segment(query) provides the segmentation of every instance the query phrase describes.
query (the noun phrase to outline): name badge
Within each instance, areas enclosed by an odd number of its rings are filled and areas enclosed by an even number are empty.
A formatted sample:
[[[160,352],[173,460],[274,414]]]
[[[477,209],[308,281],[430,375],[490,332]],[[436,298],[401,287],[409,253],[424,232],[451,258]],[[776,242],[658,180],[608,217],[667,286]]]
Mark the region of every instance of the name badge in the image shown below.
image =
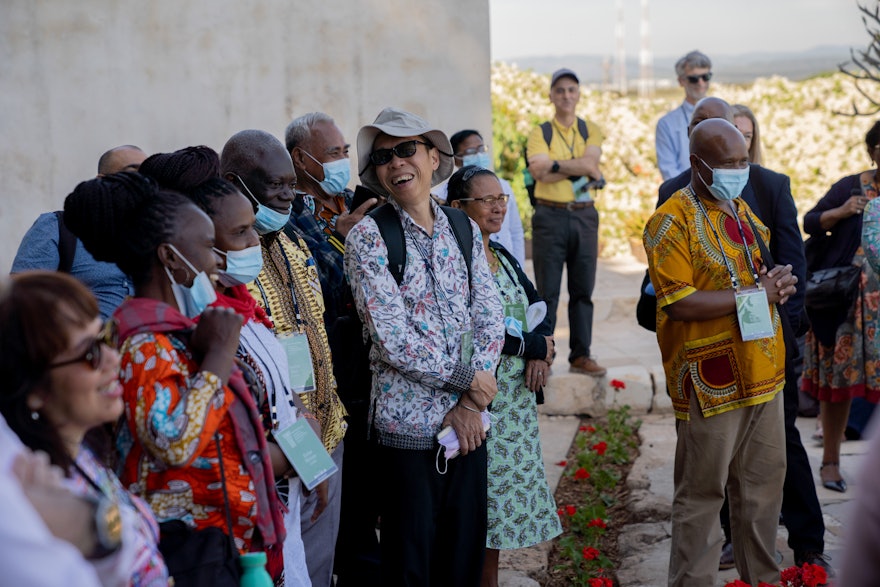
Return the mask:
[[[288,361],[290,385],[292,390],[299,394],[310,392],[316,389],[314,370],[307,335],[300,333],[279,336],[278,339],[285,351]]]
[[[295,423],[273,433],[278,445],[307,489],[311,490],[325,479],[337,472],[338,468],[333,461],[331,456],[322,444],[320,440],[305,418],[298,418]]]
[[[743,341],[749,341],[772,337],[774,333],[766,290],[759,288],[739,291],[735,293],[737,316]]]
[[[461,338],[461,353],[460,360],[463,365],[470,365],[474,350],[473,339],[473,331],[467,331],[462,333]]]

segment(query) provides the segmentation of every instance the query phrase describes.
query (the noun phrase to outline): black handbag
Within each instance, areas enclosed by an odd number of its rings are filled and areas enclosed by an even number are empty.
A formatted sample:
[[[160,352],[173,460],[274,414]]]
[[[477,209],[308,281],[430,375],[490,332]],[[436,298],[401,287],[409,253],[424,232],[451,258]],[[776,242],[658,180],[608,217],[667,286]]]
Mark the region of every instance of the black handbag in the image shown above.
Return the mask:
[[[219,460],[223,491],[228,534],[218,527],[212,527],[196,530],[180,520],[172,520],[161,523],[159,549],[164,559],[170,575],[174,580],[175,587],[240,587],[241,569],[239,563],[239,554],[232,537],[232,523],[222,456]],[[220,446],[219,435],[214,434],[218,452],[220,456]]]
[[[817,270],[808,275],[805,290],[805,307],[812,312],[825,311],[842,308],[848,308],[853,302],[857,294],[861,268],[855,265],[848,265]]]

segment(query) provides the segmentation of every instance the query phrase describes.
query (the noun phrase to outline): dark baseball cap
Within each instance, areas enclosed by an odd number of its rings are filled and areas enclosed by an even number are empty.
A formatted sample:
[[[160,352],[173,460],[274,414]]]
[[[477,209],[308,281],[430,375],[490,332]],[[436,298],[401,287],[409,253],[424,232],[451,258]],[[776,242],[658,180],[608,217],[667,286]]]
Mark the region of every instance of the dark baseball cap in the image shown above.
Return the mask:
[[[562,68],[557,70],[552,74],[551,79],[551,89],[556,84],[559,79],[564,77],[568,77],[572,78],[575,82],[579,84],[579,79],[575,72],[570,69],[566,68]]]

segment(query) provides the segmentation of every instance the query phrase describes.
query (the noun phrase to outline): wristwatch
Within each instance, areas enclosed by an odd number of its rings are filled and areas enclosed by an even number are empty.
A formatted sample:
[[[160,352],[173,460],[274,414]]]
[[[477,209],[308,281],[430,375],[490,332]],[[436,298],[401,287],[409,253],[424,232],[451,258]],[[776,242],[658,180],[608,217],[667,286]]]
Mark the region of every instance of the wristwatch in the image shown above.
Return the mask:
[[[558,173],[560,169],[560,166],[558,161],[554,161],[550,171],[553,173]]]
[[[96,540],[95,549],[87,558],[91,560],[103,558],[115,552],[121,546],[122,530],[121,517],[118,504],[113,500],[103,497],[94,501],[95,505],[94,519]]]

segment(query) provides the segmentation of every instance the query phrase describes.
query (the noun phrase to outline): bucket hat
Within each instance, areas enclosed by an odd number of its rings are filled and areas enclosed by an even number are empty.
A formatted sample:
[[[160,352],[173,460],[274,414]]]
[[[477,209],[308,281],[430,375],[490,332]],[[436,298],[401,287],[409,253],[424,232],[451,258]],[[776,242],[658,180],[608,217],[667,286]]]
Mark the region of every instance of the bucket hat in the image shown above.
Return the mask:
[[[370,157],[376,137],[381,133],[394,137],[424,136],[439,152],[439,165],[432,175],[432,188],[446,179],[452,174],[454,166],[450,141],[444,132],[431,126],[427,121],[416,115],[393,107],[383,109],[373,123],[361,128],[357,136],[358,170],[362,185],[380,194],[386,194],[387,190],[379,183],[374,167],[370,161]]]

